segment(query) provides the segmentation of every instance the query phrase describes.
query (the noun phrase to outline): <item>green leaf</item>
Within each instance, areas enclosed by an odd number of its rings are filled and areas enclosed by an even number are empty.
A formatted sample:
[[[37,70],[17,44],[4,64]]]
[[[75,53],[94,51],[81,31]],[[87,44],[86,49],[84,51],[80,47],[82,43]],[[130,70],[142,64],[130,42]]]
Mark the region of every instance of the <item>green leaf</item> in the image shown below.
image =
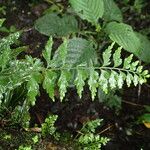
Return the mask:
[[[0,56],[0,67],[3,71],[4,69],[8,64],[8,63],[11,59],[11,50],[9,46],[5,48],[5,52],[4,50],[3,52]]]
[[[150,113],[150,106],[149,105],[145,105],[144,108],[146,112]]]
[[[10,47],[11,45],[15,43],[18,38],[19,38],[20,34],[21,33],[18,32],[11,34],[8,36],[4,38],[0,39],[0,69],[4,70],[3,69],[8,65],[8,63],[12,58],[13,57],[11,48]]]
[[[14,49],[12,49],[11,53],[11,57],[16,59],[16,57],[22,52],[26,52],[24,51],[28,50],[29,47],[27,46],[20,46],[22,47],[18,47]]]
[[[59,78],[58,83],[60,95],[61,102],[65,96],[66,92],[67,92],[67,88],[69,84],[70,78],[70,73],[71,72],[67,71],[62,70],[61,73],[60,77]]]
[[[86,20],[90,22],[95,25],[98,24],[98,19],[102,17],[104,12],[104,7],[103,0],[93,0],[95,1],[91,0],[69,0],[69,1],[71,5],[75,11],[81,18]]]
[[[115,43],[114,41],[103,53],[103,66],[107,66],[111,64],[110,58],[111,56],[112,49]]]
[[[18,39],[20,35],[20,32],[16,32],[12,34],[11,34],[8,36],[4,38],[0,39],[0,47],[1,51],[4,50],[5,50],[5,48],[15,43]]]
[[[78,31],[78,26],[77,21],[73,16],[69,15],[65,15],[61,17],[60,18],[57,14],[51,13],[49,13],[40,18],[36,20],[35,27],[35,29],[39,31],[41,33],[48,36],[56,36],[60,37],[70,35],[72,33],[74,33]]]
[[[139,38],[137,36],[133,30],[131,26],[128,25],[123,23],[112,22],[110,23],[106,26],[106,32],[108,33],[111,40],[114,41],[121,46],[126,50],[136,55],[136,56],[140,56],[140,50],[141,46]]]
[[[139,81],[139,79],[138,75],[134,74],[133,79],[134,86],[137,86]]]
[[[150,123],[150,113],[147,113],[143,114],[143,115],[139,117],[139,122],[140,120],[143,124],[143,122]]]
[[[120,73],[118,77],[117,84],[120,90],[123,86],[124,80],[125,80],[126,76],[121,70]]]
[[[85,64],[84,63],[88,65],[91,59],[92,59],[95,65],[97,62],[97,56],[95,51],[93,47],[93,43],[84,39],[80,38],[75,38],[68,40],[67,50],[67,54],[64,59],[65,63],[65,66],[70,67],[74,67],[81,64]],[[51,67],[59,67],[63,66],[62,57],[62,55],[61,48],[58,48],[58,49],[55,53],[53,58],[52,61]],[[62,47],[61,45],[60,47]]]
[[[126,82],[128,87],[130,87],[130,86],[132,82],[133,78],[132,74],[128,72],[126,78]]]
[[[131,71],[136,71],[137,67],[139,63],[139,61],[134,61],[136,62],[131,63],[130,68]]]
[[[105,9],[104,14],[103,16],[104,20],[109,21],[115,21],[122,22],[123,21],[123,17],[121,11],[118,7],[114,1],[115,0],[103,0],[104,2],[104,11]]]
[[[5,20],[3,17],[1,20],[0,18],[0,28],[2,26]]]
[[[117,84],[116,77],[118,74],[114,71],[112,69],[109,79],[110,88],[112,89],[116,88]]]
[[[125,58],[123,66],[123,68],[128,69],[130,69],[132,58],[133,58],[133,54],[132,53],[129,57]]]
[[[68,47],[66,46],[68,46],[68,42],[67,39],[64,39],[63,44],[62,43],[58,49],[60,56],[59,56],[61,60],[63,65],[65,65],[66,61],[66,59],[68,51]]]
[[[145,76],[149,73],[148,70],[144,70],[142,73],[143,76]]]
[[[80,98],[82,97],[82,94],[83,88],[85,84],[85,80],[87,79],[88,75],[86,70],[78,68],[77,70],[77,74],[74,82],[75,86],[76,84],[77,92]]]
[[[47,70],[45,73],[43,84],[43,88],[46,90],[49,95],[49,96],[54,102],[54,97],[55,89],[56,83],[55,85],[57,77],[57,73],[54,72],[50,70]]]
[[[110,76],[110,73],[104,70],[101,70],[101,72],[98,83],[99,83],[99,87],[106,93],[108,93],[108,83],[109,81],[108,80]]]
[[[42,54],[45,59],[47,63],[47,67],[49,67],[51,62],[51,53],[53,44],[53,40],[51,36],[47,42],[47,45],[46,43],[45,49]]]
[[[35,105],[36,97],[39,93],[39,83],[40,83],[42,78],[40,73],[36,73],[32,74],[30,79],[27,84],[28,93],[27,94],[29,100],[31,104],[31,105]]]
[[[139,55],[137,55],[139,59],[140,59],[145,62],[150,63],[150,41],[147,36],[145,36],[139,33],[135,32],[136,36],[139,38],[141,46],[139,50],[139,52],[140,50]]]
[[[98,83],[99,76],[98,72],[93,69],[95,68],[92,66],[90,67],[93,67],[93,68],[90,69],[89,79],[88,82],[89,88],[91,92],[92,96],[92,100],[94,100],[95,97],[97,92],[97,88],[99,84]]]
[[[117,67],[121,65],[122,63],[121,55],[121,51],[122,47],[119,47],[115,52],[113,55],[114,65],[114,67]]]
[[[116,91],[112,90],[108,92],[110,93],[106,94],[102,91],[103,90],[98,89],[98,96],[99,102],[104,103],[104,105],[109,107],[110,108],[114,108],[117,113],[120,109],[121,111],[121,106],[122,98],[116,95],[115,94]]]
[[[139,83],[142,84],[146,82],[146,79],[141,76],[139,76]]]
[[[136,73],[141,73],[143,69],[143,66],[138,66],[136,71],[138,72]]]

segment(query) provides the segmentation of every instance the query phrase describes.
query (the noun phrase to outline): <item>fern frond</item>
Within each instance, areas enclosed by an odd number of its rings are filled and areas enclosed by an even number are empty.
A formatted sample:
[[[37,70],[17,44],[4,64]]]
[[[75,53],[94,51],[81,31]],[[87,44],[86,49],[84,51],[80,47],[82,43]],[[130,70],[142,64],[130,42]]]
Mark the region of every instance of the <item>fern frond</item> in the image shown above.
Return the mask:
[[[80,49],[86,50],[88,50],[83,47],[84,42],[88,44],[88,41],[85,41],[80,39],[73,39],[68,42],[63,43],[58,49],[58,52],[54,55],[53,62],[54,60],[56,66],[61,66],[59,67],[55,67],[51,66],[52,68],[50,69],[59,71],[61,75],[58,79],[58,83],[60,94],[61,101],[64,97],[67,90],[68,85],[69,87],[70,78],[73,78],[73,73],[72,75],[71,70],[75,71],[74,84],[76,86],[80,99],[82,94],[83,88],[87,80],[91,93],[93,101],[96,95],[98,86],[100,88],[106,93],[110,90],[123,87],[123,86],[125,82],[129,88],[133,82],[134,86],[135,85],[144,83],[149,76],[148,72],[147,70],[143,70],[143,67],[139,65],[139,61],[133,61],[133,54],[124,59],[121,58],[121,51],[122,47],[118,47],[114,52],[113,48],[115,44],[114,42],[104,51],[102,55],[103,59],[103,64],[99,67],[94,65],[92,59],[87,55],[86,61],[83,60],[86,58],[82,59],[81,58],[85,55],[87,51],[82,51],[82,53],[81,54]],[[76,40],[79,42],[78,45],[75,45],[70,43],[71,42],[75,41],[76,44]],[[67,46],[71,44],[72,45],[71,49]],[[59,64],[61,59],[61,65],[57,65],[59,61]],[[80,41],[82,43],[80,46]],[[78,46],[79,49],[77,49],[77,46]],[[75,50],[73,53],[73,49]],[[69,65],[69,61],[70,59],[70,63]]]

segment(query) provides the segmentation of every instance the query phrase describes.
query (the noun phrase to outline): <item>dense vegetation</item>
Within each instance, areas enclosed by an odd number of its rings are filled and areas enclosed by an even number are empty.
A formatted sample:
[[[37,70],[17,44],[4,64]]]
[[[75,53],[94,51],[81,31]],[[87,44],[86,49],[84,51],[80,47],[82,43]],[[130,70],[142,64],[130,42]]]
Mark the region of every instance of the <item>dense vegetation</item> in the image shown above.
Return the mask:
[[[149,27],[147,21],[150,16],[147,9],[150,4],[148,1],[140,0],[134,0],[134,2],[127,0],[120,1],[110,0],[70,0],[66,1],[60,0],[53,0],[20,2],[16,1],[0,2],[0,30],[1,34],[0,45],[0,110],[1,142],[0,149],[17,149],[21,150],[40,149],[77,149],[93,150],[104,149],[110,149],[112,143],[115,138],[109,134],[105,134],[106,130],[111,132],[111,128],[115,128],[119,131],[124,130],[124,138],[130,136],[136,137],[136,132],[142,128],[148,131],[150,124],[150,110],[149,103],[146,98],[143,102],[133,100],[129,95],[125,95],[126,91],[136,89],[136,98],[142,100],[144,93],[141,89],[150,87],[148,83],[150,75],[149,72],[150,54]],[[136,114],[125,114],[130,122],[123,130],[113,118],[122,116],[123,111],[127,111],[127,107],[122,106],[123,102],[129,105],[137,107]],[[22,141],[11,145],[10,143],[15,140],[13,134],[8,131],[13,129],[15,133],[22,132],[26,138]],[[109,110],[112,118],[109,120],[107,115],[101,115],[100,110],[106,111]],[[141,145],[132,146],[139,149],[146,149],[144,141]],[[141,28],[140,20],[145,21],[145,26]],[[50,140],[49,144],[43,144],[43,139]],[[18,22],[15,14],[23,23],[17,26]],[[12,13],[16,24],[10,19]],[[125,96],[129,97],[129,101],[125,101]],[[30,16],[31,20],[25,17],[25,12],[28,17]],[[76,115],[76,107],[80,110]],[[113,149],[120,149],[118,145]],[[104,147],[108,144],[110,147]],[[19,14],[20,10],[23,15]],[[25,8],[21,10],[25,4]],[[138,25],[135,24],[139,20]],[[42,147],[38,146],[42,143]]]

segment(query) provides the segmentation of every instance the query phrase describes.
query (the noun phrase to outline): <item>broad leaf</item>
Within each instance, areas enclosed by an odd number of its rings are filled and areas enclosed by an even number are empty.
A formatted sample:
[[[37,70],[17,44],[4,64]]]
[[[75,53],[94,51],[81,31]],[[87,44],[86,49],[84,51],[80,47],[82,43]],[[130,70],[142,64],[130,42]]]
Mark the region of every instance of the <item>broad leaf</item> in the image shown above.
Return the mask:
[[[112,22],[108,24],[106,28],[106,32],[108,33],[111,40],[114,41],[124,48],[126,50],[130,52],[135,54],[135,55],[140,57],[140,50],[141,46],[140,41],[136,34],[134,32],[131,26],[128,25],[123,23]]]
[[[118,7],[114,1],[115,0],[103,0],[104,2],[104,13],[103,17],[105,21],[117,21],[122,22],[123,21],[123,17],[121,11]]]
[[[104,12],[104,7],[103,0],[69,0],[71,4],[71,5],[79,16],[83,19],[84,19],[90,22],[95,25],[98,23],[98,19],[102,17]]]
[[[84,39],[80,38],[75,38],[68,40],[67,53],[65,60],[62,60],[65,61],[65,65],[68,67],[74,67],[78,65],[86,63],[87,64],[89,64],[90,60],[93,60],[94,63],[97,63],[97,56],[95,51],[93,47],[93,43]],[[59,67],[63,66],[63,64],[61,57],[62,53],[61,55],[61,48],[58,48],[58,49],[54,55],[52,62],[51,67]],[[61,45],[60,47],[62,47]]]
[[[78,31],[78,28],[77,21],[73,16],[67,15],[62,16],[62,18],[61,18],[56,14],[47,14],[37,20],[36,21],[35,25],[35,29],[39,31],[41,33],[48,36],[61,36],[59,37],[70,35],[68,34],[74,33]]]
[[[140,51],[140,55],[139,53],[138,57],[145,62],[150,63],[150,40],[147,40],[149,39],[145,36],[139,33],[136,33],[135,31],[136,36],[139,38],[141,46]]]

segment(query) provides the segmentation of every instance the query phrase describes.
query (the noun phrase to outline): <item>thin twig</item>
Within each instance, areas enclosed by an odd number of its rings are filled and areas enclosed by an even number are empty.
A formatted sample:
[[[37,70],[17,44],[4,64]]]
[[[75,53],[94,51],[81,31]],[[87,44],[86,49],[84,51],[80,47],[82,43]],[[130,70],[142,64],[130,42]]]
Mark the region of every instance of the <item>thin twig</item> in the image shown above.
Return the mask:
[[[109,126],[97,134],[101,134],[105,132],[115,126],[113,125],[111,125]]]
[[[127,104],[129,104],[135,106],[144,107],[146,105],[142,105],[131,102],[124,100],[121,101]]]
[[[141,86],[142,85],[138,84],[138,100],[140,100],[141,92]]]

